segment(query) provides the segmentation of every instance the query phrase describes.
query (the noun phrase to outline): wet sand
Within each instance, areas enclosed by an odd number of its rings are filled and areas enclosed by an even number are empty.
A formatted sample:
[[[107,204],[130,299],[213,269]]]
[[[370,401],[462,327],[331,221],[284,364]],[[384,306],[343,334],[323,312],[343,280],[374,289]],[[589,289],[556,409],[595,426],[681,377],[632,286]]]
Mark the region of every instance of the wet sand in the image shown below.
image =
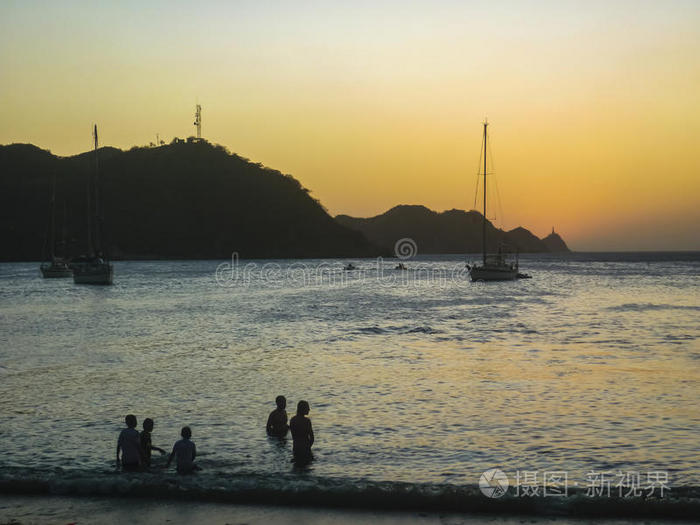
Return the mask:
[[[370,523],[380,525],[465,525],[488,524],[509,525],[532,524],[580,525],[588,524],[629,525],[640,523],[639,519],[580,519],[551,517],[468,515],[445,513],[359,511],[353,510],[314,508],[306,508],[169,501],[155,501],[150,499],[47,496],[4,496],[0,497],[0,524],[93,524],[114,525],[126,523],[137,524],[168,523],[196,523],[240,525],[258,525],[269,524],[350,525]],[[679,522],[644,519],[644,523],[667,524]]]

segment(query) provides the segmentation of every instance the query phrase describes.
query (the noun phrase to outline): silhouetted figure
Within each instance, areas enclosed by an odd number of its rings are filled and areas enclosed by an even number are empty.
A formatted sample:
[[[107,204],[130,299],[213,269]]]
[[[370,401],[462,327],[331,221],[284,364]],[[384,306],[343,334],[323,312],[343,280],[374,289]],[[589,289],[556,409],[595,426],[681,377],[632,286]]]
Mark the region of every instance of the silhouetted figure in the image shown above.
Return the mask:
[[[270,413],[267,421],[266,428],[268,435],[276,437],[283,437],[287,434],[289,427],[287,423],[288,419],[286,411],[286,398],[280,394],[275,400],[277,408]]]
[[[294,461],[297,466],[308,464],[313,458],[311,451],[311,447],[314,442],[314,436],[311,421],[306,417],[310,410],[309,403],[303,400],[298,402],[296,415],[291,419],[289,427],[293,438],[293,449]]]
[[[122,430],[119,436],[116,451],[116,464],[118,469],[120,462],[120,450],[121,452],[121,465],[123,470],[128,471],[139,470],[143,462],[143,455],[138,431],[136,430],[137,420],[134,415],[129,414],[125,418],[126,428]]]
[[[152,451],[155,450],[161,453],[161,455],[166,453],[162,448],[152,446],[151,435],[154,425],[152,418],[146,418],[143,422],[143,429],[140,435],[140,442],[144,460],[144,466],[150,466]]]
[[[191,436],[191,430],[187,425],[181,429],[181,435],[182,439],[176,442],[166,464],[166,470],[169,466],[174,456],[176,458],[177,472],[180,474],[187,474],[200,469],[198,466],[193,463],[196,456],[196,445],[190,440]]]

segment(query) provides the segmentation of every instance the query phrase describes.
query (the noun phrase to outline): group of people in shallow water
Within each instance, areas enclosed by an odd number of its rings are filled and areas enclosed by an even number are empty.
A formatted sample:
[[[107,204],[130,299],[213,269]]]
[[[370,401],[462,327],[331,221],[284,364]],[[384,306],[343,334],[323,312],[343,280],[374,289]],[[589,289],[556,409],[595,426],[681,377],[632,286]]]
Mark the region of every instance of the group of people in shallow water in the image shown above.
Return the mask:
[[[308,464],[313,458],[311,448],[314,442],[314,435],[311,421],[307,416],[311,410],[308,402],[304,400],[299,401],[297,405],[297,412],[287,424],[286,399],[284,396],[280,395],[275,398],[277,408],[270,413],[266,426],[267,434],[272,437],[281,438],[285,438],[289,430],[291,431],[293,442],[293,460],[297,466]]]
[[[309,403],[303,400],[298,402],[296,415],[287,424],[286,398],[281,395],[275,399],[277,408],[270,413],[266,426],[267,434],[272,437],[282,439],[291,431],[293,441],[293,462],[298,466],[306,465],[313,459],[311,448],[314,442],[314,436],[311,422],[308,416],[310,410]],[[116,451],[116,465],[126,471],[139,471],[150,467],[152,452],[156,451],[165,454],[165,450],[152,445],[151,433],[154,427],[153,419],[147,417],[143,422],[143,429],[140,433],[136,430],[137,420],[134,415],[130,414],[125,417],[126,428],[119,433]],[[194,462],[196,455],[196,445],[191,441],[192,433],[190,427],[186,426],[181,429],[181,439],[174,444],[165,468],[169,468],[175,458],[177,473],[188,474],[200,469]]]
[[[152,445],[151,433],[154,426],[154,421],[150,418],[143,419],[143,429],[140,433],[136,430],[137,418],[130,414],[125,417],[126,428],[121,431],[118,439],[116,451],[116,461],[117,467],[121,466],[124,471],[137,471],[150,467],[152,451],[157,451],[165,455],[165,450]],[[166,466],[167,469],[175,457],[178,474],[187,474],[200,469],[194,462],[196,455],[196,446],[191,440],[192,433],[190,427],[186,426],[181,429],[181,439],[176,442],[168,459]]]

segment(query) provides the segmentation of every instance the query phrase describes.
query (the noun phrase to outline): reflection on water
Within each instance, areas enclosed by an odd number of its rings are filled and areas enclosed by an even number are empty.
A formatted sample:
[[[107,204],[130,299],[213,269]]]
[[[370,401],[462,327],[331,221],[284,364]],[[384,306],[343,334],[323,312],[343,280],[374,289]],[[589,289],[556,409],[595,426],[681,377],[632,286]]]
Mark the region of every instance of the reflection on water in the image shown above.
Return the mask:
[[[500,466],[506,470],[568,470],[583,480],[586,470],[667,470],[673,484],[700,484],[700,457],[697,447],[700,424],[700,329],[699,258],[660,260],[640,255],[632,257],[569,258],[531,257],[525,264],[534,279],[509,283],[470,283],[466,280],[437,280],[427,271],[406,283],[387,286],[391,271],[378,278],[375,269],[342,278],[344,282],[305,284],[294,278],[263,281],[259,275],[243,285],[219,286],[215,274],[219,261],[115,263],[115,286],[108,288],[75,287],[70,280],[42,280],[35,264],[0,264],[0,387],[3,448],[0,467],[109,469],[124,413],[154,418],[153,445],[170,448],[183,424],[191,425],[205,474],[290,472],[291,443],[269,440],[264,426],[277,394],[285,394],[290,408],[301,398],[309,400],[316,438],[312,475],[402,481],[473,483],[485,469]],[[420,261],[425,268],[449,270],[459,264],[458,258],[439,257]],[[343,261],[325,261],[332,271],[342,272]],[[355,261],[359,267],[373,268],[375,261]],[[283,273],[292,261],[277,261]]]

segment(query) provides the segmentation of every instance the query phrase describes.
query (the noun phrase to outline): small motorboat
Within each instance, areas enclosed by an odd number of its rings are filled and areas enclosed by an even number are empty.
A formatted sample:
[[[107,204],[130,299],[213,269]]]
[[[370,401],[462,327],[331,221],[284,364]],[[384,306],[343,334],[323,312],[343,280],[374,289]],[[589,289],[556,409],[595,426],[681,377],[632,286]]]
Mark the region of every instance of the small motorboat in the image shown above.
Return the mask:
[[[395,270],[403,271],[407,270],[407,268],[403,263],[399,263],[395,268]]]
[[[344,268],[345,271],[352,271],[357,269],[357,268],[354,264],[350,263],[348,263]]]

